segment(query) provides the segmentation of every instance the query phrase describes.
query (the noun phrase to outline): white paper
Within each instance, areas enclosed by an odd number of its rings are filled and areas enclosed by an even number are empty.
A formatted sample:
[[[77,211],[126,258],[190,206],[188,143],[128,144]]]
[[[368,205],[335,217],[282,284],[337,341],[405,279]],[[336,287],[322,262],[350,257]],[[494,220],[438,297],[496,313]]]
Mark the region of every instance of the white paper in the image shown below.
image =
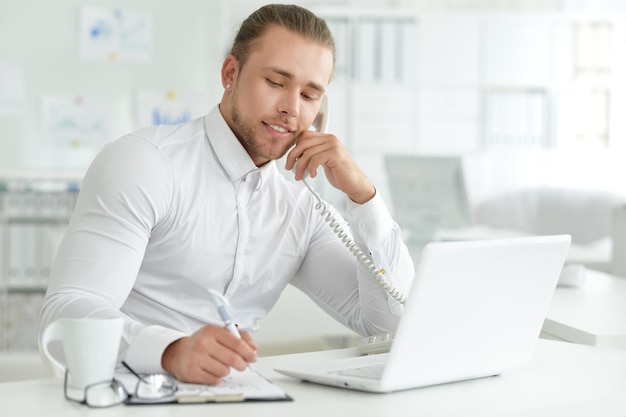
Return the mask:
[[[219,385],[208,385],[177,382],[178,387],[174,395],[158,399],[145,401],[139,398],[132,398],[131,403],[156,403],[179,402],[185,403],[194,402],[222,402],[258,400],[289,400],[288,394],[279,387],[258,373],[247,368],[244,372],[232,369],[229,375],[223,379]],[[123,371],[115,373],[115,379],[120,382],[131,395],[135,392],[135,388],[137,384],[137,377],[127,372]]]
[[[165,91],[149,90],[139,91],[137,98],[137,107],[138,123],[139,127],[154,125],[160,125],[184,123],[207,113],[209,109],[207,95],[200,93],[181,93],[174,90]]]
[[[116,9],[93,7],[85,7],[81,9],[79,27],[79,38],[80,58],[87,60],[97,60],[115,62],[131,61],[136,62],[146,62],[151,59],[152,49],[152,20],[150,15],[146,13],[128,11],[121,9]]]
[[[42,100],[42,123],[44,134],[51,144],[58,148],[79,148],[83,147],[98,148],[111,139],[110,129],[113,118],[113,105],[109,99],[101,97],[69,96],[44,96]]]

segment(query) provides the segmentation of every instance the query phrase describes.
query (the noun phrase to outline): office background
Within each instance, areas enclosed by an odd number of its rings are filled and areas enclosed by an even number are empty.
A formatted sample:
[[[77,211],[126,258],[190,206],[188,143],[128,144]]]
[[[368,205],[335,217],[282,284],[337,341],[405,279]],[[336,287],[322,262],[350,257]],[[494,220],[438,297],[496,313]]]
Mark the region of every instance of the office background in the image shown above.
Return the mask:
[[[310,1],[299,2],[327,19],[337,40],[337,73],[328,91],[331,103],[330,130],[342,138],[402,222],[425,203],[424,190],[450,188],[451,193],[440,192],[426,198],[446,198],[452,201],[431,201],[434,212],[453,204],[451,211],[467,211],[459,225],[472,224],[477,208],[501,195],[531,188],[575,190],[583,200],[592,191],[622,195],[625,174],[626,123],[625,28],[626,5],[619,1],[547,0],[464,0]],[[0,350],[35,349],[34,324],[55,249],[64,231],[84,171],[98,150],[107,142],[143,125],[184,121],[208,112],[221,98],[220,67],[239,22],[264,2],[256,0],[125,0],[26,0],[20,1],[0,0],[0,195],[1,267]],[[406,172],[390,169],[395,156],[444,158],[451,167],[437,172],[444,162],[423,166],[411,159]],[[343,201],[321,180],[313,186],[341,210]],[[320,317],[320,327],[330,334],[343,332]],[[295,344],[309,336],[287,326]],[[396,200],[405,190],[417,191],[403,201]],[[282,337],[269,329],[266,337],[278,340]]]

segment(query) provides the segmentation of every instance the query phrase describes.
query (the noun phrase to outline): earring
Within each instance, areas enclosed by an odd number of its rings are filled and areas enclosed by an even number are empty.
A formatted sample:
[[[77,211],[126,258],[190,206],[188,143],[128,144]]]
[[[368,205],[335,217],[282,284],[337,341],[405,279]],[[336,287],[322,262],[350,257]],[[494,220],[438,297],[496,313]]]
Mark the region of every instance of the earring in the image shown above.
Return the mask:
[[[228,89],[230,89],[231,85],[229,82],[228,84],[226,84],[225,88]]]

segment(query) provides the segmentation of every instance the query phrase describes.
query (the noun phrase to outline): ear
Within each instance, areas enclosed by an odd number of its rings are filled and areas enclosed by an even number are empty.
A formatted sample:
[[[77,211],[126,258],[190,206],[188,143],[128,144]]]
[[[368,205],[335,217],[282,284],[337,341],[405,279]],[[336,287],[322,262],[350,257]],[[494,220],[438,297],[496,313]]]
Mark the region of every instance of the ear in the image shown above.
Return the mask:
[[[222,82],[223,86],[229,85],[234,85],[238,74],[239,67],[239,63],[237,59],[232,55],[228,55],[225,59],[222,66],[221,73]]]

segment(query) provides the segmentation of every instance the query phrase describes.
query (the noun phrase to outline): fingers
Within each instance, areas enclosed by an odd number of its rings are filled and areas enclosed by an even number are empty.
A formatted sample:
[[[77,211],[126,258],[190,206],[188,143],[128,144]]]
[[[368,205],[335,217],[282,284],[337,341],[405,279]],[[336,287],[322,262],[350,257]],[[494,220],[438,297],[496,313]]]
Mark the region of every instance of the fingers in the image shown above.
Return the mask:
[[[240,333],[241,337],[254,352],[254,361],[256,361],[256,352],[258,349],[258,347],[249,333],[245,331],[240,331]]]
[[[307,131],[297,142],[287,156],[285,168],[290,170],[296,165],[295,176],[296,180],[302,179],[305,170],[314,179],[317,174],[317,170],[320,166],[329,167],[333,167],[337,161],[347,157],[347,152],[339,141],[335,136],[327,134],[320,134],[316,132]]]
[[[162,365],[164,369],[174,375],[177,379],[187,382],[209,384],[219,384],[223,378],[229,374],[231,367],[241,371],[247,367],[248,363],[257,361],[256,346],[247,332],[242,332],[242,337],[238,338],[223,327],[213,325],[209,325],[200,329],[191,336],[179,339],[168,346],[165,351],[162,358]]]
[[[295,172],[295,180],[301,180],[306,169],[312,178],[316,177],[318,167],[323,167],[326,178],[331,185],[344,193],[354,202],[362,204],[372,199],[377,194],[374,186],[352,158],[347,149],[336,136],[329,134],[322,134],[318,132],[306,131],[301,134],[296,143],[287,156],[286,169],[292,169],[296,160],[298,161]]]
[[[241,337],[240,339],[223,328],[224,332],[220,331],[217,332],[217,340],[223,346],[216,348],[213,356],[222,363],[241,371],[245,369],[249,363],[256,362],[257,357],[256,353],[257,347],[252,341],[251,336],[246,332],[241,332]]]

